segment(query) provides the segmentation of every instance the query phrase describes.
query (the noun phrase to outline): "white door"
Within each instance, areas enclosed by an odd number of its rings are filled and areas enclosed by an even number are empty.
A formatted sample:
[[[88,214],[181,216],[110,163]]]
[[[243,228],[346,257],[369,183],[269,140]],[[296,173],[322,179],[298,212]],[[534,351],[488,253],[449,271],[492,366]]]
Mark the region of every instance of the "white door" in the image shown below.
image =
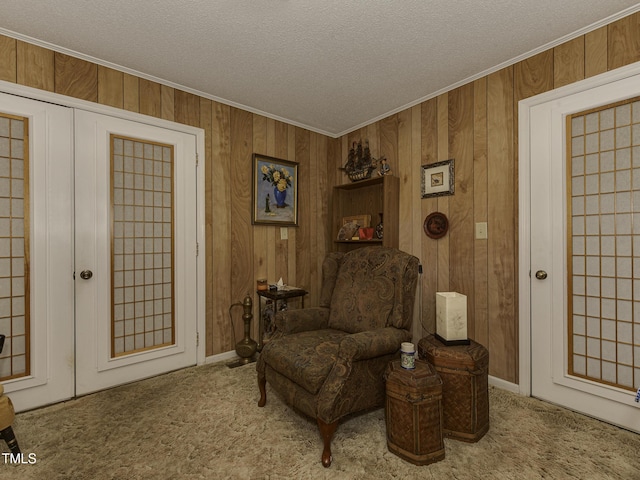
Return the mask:
[[[0,333],[7,336],[0,360],[0,374],[5,390],[20,411],[70,398],[74,395],[74,288],[72,272],[73,259],[73,162],[72,109],[0,93]]]
[[[76,394],[82,394],[196,364],[197,327],[197,235],[196,140],[194,135],[78,110],[75,117],[76,161],[75,189],[76,201],[76,356]]]
[[[523,170],[522,175],[529,175],[529,197],[524,203],[531,209],[521,213],[531,218],[527,229],[530,235],[530,262],[522,264],[530,273],[530,280],[522,282],[521,288],[530,288],[531,368],[531,395],[538,397],[640,433],[640,405],[633,400],[640,381],[640,98],[639,78],[627,75],[613,82],[601,81],[593,86],[578,85],[573,93],[557,92],[532,102],[531,106],[521,110],[525,115],[525,145],[529,171]]]
[[[197,363],[197,327],[202,321],[202,296],[197,293],[203,281],[202,263],[197,264],[197,243],[202,234],[201,186],[197,185],[196,150],[203,140],[195,134],[140,123],[0,93],[0,333],[7,337],[0,359],[0,379],[18,412]]]

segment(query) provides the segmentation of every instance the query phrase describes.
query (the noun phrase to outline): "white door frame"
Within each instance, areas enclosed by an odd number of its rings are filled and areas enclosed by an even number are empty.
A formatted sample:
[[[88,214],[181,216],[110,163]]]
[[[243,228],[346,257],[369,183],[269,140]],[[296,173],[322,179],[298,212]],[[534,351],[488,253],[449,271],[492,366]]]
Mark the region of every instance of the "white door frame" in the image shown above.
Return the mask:
[[[197,184],[197,220],[197,246],[193,245],[194,251],[200,250],[196,260],[197,270],[197,315],[196,324],[199,341],[197,347],[197,365],[205,364],[206,350],[205,334],[206,322],[205,314],[206,307],[205,300],[206,296],[205,229],[205,195],[204,168],[205,134],[203,129],[116,108],[16,84],[0,80],[0,92],[11,94],[33,99],[119,118],[187,133],[195,135],[197,143],[197,151],[202,161],[198,161]]]
[[[531,159],[530,154],[532,146],[530,140],[531,116],[531,109],[535,106],[588,90],[640,74],[640,62],[608,72],[523,100],[519,102],[519,159],[518,163],[519,181],[519,330],[519,392],[524,395],[531,396],[532,363],[531,358],[531,289],[532,281],[531,274],[531,251],[530,236],[531,206],[530,169]],[[607,104],[606,98],[602,103]]]

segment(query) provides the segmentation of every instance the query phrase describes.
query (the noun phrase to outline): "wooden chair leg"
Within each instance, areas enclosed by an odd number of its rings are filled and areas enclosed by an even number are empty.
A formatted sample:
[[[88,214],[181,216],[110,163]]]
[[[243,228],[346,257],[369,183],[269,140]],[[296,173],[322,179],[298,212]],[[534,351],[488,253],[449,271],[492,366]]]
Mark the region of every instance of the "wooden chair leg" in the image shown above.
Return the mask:
[[[8,447],[13,454],[17,454],[21,453],[18,443],[11,426],[8,426],[0,432],[0,437],[4,439]]]
[[[318,418],[317,422],[323,441],[324,446],[322,456],[322,464],[326,469],[330,466],[332,461],[331,446],[331,441],[334,433],[338,425],[339,421],[328,424]]]
[[[258,383],[260,394],[260,398],[258,404],[259,407],[263,407],[266,403],[266,377],[262,377],[258,376]]]

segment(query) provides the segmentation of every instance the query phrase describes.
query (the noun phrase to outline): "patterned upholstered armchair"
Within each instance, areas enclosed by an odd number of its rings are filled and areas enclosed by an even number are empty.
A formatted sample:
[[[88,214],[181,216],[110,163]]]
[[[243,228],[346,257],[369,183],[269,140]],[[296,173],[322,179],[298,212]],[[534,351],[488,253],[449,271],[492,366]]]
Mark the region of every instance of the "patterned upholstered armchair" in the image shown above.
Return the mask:
[[[388,362],[397,356],[401,343],[412,339],[411,328],[418,272],[418,258],[395,249],[375,246],[356,249],[348,253],[330,253],[323,262],[323,283],[318,307],[281,312],[275,318],[275,334],[264,347],[257,362],[258,382],[260,393],[259,407],[266,404],[266,382],[284,398],[285,402],[316,420],[323,440],[322,464],[327,468],[331,463],[331,440],[341,418],[352,413],[383,406],[385,397],[383,374]]]

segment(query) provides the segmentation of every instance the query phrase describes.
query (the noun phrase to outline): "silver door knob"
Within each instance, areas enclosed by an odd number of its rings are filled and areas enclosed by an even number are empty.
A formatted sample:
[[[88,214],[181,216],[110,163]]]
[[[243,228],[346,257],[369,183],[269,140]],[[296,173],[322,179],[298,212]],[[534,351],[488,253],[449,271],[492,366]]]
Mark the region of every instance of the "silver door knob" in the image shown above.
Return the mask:
[[[84,270],[80,273],[80,277],[85,280],[91,279],[93,275],[92,271],[90,270]]]
[[[543,280],[547,278],[547,272],[542,270],[538,270],[535,275],[538,280]]]

